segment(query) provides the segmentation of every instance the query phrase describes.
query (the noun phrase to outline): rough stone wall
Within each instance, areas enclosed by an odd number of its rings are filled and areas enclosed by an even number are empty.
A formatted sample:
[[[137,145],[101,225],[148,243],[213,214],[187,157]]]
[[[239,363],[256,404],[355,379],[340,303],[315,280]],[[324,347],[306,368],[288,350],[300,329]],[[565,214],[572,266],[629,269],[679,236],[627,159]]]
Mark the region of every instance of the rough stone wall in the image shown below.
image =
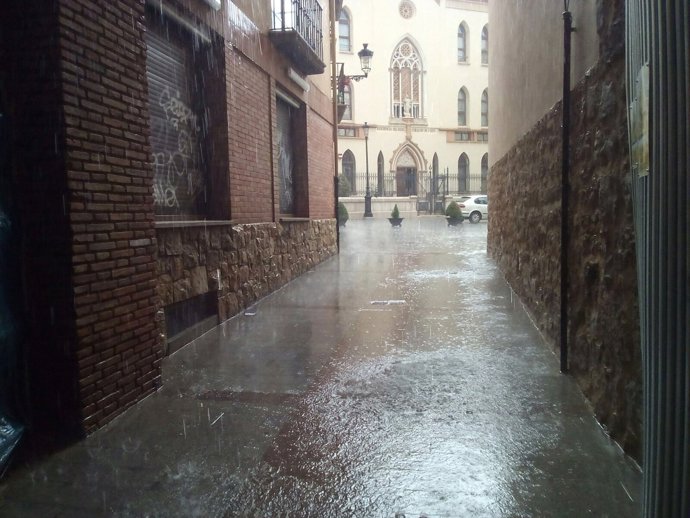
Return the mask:
[[[297,221],[286,223],[271,223],[161,228],[157,229],[159,272],[158,292],[164,306],[212,291],[218,291],[220,321],[224,321],[336,253],[336,224],[334,219],[324,220]]]
[[[569,356],[571,372],[590,401],[598,419],[629,453],[639,459],[641,439],[641,369],[632,208],[630,192],[624,76],[624,56],[620,52],[597,64],[572,92],[572,155],[570,209],[570,231]],[[559,342],[560,296],[560,141],[561,107],[559,103],[537,123],[491,170],[488,195],[492,201],[488,248],[511,285],[533,316],[544,337],[556,348]]]

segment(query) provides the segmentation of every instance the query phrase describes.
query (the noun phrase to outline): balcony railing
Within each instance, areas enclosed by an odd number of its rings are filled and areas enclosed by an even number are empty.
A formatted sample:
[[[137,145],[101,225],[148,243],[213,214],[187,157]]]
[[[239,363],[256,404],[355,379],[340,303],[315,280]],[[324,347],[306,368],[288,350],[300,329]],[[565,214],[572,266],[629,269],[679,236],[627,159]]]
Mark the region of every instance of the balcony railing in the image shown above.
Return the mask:
[[[272,13],[273,21],[270,35],[279,50],[284,53],[294,61],[297,67],[307,74],[320,74],[326,69],[323,60],[323,32],[322,27],[323,9],[317,0],[272,0]]]

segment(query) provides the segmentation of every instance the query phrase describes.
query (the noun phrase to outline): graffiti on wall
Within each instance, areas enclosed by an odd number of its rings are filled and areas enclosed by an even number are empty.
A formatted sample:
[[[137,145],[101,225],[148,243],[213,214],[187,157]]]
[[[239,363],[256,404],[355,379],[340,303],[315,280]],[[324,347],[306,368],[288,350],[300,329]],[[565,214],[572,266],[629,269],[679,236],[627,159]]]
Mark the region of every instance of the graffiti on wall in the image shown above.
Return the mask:
[[[181,198],[193,200],[203,191],[203,179],[197,165],[196,145],[200,132],[199,118],[188,105],[183,102],[178,91],[173,94],[169,86],[164,86],[158,100],[158,105],[165,117],[153,129],[155,141],[167,143],[152,153],[155,178],[154,183],[154,202],[156,206],[171,209],[181,209]]]

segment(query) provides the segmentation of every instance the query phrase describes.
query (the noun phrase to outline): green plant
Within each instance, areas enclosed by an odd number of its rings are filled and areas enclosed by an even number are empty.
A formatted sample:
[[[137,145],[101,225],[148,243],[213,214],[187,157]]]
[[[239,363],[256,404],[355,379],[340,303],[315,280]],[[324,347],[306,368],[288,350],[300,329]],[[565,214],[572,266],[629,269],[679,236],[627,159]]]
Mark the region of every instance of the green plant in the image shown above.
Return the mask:
[[[352,189],[349,181],[346,176],[342,175],[338,175],[338,197],[350,197]]]
[[[349,218],[349,214],[347,209],[344,203],[338,201],[337,210],[337,220],[339,225],[344,226]]]
[[[453,219],[463,219],[462,214],[459,206],[456,201],[451,201],[446,208],[445,213],[446,216]]]
[[[400,213],[397,205],[396,203],[391,213],[391,218],[397,219],[400,218]]]

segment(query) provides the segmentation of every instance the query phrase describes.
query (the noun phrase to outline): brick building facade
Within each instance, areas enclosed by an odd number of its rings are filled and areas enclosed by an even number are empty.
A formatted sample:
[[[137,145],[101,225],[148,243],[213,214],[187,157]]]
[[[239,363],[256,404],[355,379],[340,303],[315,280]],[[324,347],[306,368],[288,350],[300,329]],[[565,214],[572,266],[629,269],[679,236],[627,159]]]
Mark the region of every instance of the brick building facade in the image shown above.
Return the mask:
[[[6,191],[4,212],[14,215],[16,271],[11,272],[20,284],[13,317],[23,331],[14,368],[19,404],[11,404],[16,418],[51,440],[70,439],[99,428],[160,386],[162,357],[335,253],[333,119],[329,76],[324,65],[329,61],[329,9],[309,0],[311,34],[327,35],[322,41],[286,40],[274,36],[276,26],[302,14],[273,12],[270,2],[180,0],[91,2],[83,0],[58,0],[45,5],[2,5],[0,35],[0,106],[7,151],[2,173]]]

